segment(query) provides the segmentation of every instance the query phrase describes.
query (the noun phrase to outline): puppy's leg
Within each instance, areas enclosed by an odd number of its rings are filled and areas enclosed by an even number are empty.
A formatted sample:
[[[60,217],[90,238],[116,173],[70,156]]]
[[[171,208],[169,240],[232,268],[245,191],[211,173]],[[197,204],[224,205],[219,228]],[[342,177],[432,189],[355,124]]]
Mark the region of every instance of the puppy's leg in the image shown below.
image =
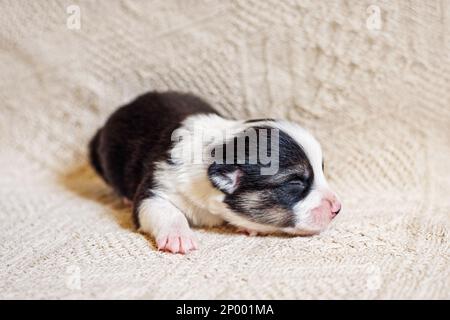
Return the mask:
[[[155,195],[144,199],[139,204],[137,210],[138,217],[141,230],[152,235],[155,239],[159,250],[168,251],[174,253],[185,253],[197,249],[197,245],[196,240],[186,218],[182,212],[169,201]]]

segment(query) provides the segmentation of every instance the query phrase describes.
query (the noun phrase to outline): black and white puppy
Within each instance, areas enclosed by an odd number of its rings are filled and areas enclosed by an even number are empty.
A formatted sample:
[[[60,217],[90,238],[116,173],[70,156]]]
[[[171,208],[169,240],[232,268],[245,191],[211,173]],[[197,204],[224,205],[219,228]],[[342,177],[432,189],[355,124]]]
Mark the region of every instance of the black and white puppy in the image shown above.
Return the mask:
[[[315,138],[300,126],[290,122],[268,119],[260,119],[243,121],[226,119],[218,114],[208,103],[193,95],[174,92],[149,92],[115,111],[90,142],[90,159],[94,168],[113,189],[126,200],[133,203],[133,217],[138,228],[154,237],[159,249],[175,253],[186,253],[198,247],[190,226],[213,226],[229,223],[251,234],[281,232],[302,235],[314,234],[322,231],[339,212],[341,205],[335,193],[331,191],[324,176],[322,152],[320,145]]]

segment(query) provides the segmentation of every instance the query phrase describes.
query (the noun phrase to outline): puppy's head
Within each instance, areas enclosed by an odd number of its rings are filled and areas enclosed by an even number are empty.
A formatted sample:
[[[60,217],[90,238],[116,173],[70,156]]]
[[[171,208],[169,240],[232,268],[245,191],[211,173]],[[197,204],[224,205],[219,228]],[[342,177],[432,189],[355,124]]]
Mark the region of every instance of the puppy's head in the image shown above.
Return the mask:
[[[224,143],[213,148],[211,154],[215,160],[208,168],[208,176],[213,186],[223,193],[222,203],[227,214],[226,219],[231,223],[240,227],[262,232],[282,231],[287,233],[304,235],[317,233],[323,230],[340,211],[341,204],[336,195],[329,187],[324,175],[322,150],[316,139],[300,126],[286,121],[258,120],[246,122],[246,129]]]

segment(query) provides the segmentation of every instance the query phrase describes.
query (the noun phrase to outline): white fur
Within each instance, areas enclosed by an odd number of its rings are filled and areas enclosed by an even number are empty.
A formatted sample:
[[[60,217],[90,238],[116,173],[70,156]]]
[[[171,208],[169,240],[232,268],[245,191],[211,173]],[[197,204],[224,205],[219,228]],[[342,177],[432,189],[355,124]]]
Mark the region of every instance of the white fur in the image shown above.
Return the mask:
[[[142,201],[139,208],[139,218],[141,231],[148,233],[153,235],[156,241],[158,249],[175,253],[186,253],[197,248],[196,240],[185,216],[170,200],[164,198],[161,193],[153,197]]]
[[[311,225],[311,210],[319,205],[325,190],[329,190],[327,183],[322,170],[322,151],[320,145],[314,137],[300,126],[286,121],[263,121],[257,124],[264,124],[284,131],[299,143],[304,150],[312,166],[314,173],[314,180],[310,194],[293,208],[297,218],[296,228],[278,228],[249,221],[242,216],[235,213],[223,203],[224,194],[212,185],[207,176],[207,170],[211,160],[211,147],[224,142],[224,132],[227,131],[232,134],[236,134],[256,124],[240,121],[228,120],[216,115],[196,115],[187,118],[175,134],[184,136],[182,140],[174,138],[175,144],[171,152],[171,159],[178,165],[172,166],[164,162],[158,163],[155,172],[155,181],[165,198],[165,204],[159,202],[160,210],[172,212],[162,215],[156,219],[150,218],[151,211],[148,206],[157,206],[150,200],[145,200],[140,211],[140,218],[144,231],[155,232],[155,224],[165,226],[173,221],[181,220],[181,211],[193,226],[213,226],[228,222],[239,227],[265,233],[279,231],[298,234],[309,234],[317,231]],[[187,143],[191,146],[201,146],[202,150],[201,155],[192,151],[186,152]],[[234,191],[236,176],[230,176],[232,183],[225,187],[230,192]],[[201,135],[192,135],[193,132],[208,132],[208,139],[204,140],[200,139]],[[166,223],[157,219],[168,219]],[[217,185],[222,182],[216,181]]]

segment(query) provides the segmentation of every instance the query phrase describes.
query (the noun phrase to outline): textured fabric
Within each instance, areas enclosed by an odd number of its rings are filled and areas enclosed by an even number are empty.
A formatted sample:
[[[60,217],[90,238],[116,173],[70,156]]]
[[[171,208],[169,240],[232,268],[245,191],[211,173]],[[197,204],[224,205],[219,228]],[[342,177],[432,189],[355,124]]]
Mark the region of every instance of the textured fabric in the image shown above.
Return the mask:
[[[325,298],[450,298],[449,241],[448,230],[450,207],[450,1],[404,1],[218,1],[208,0],[158,1],[64,1],[0,0],[0,298]],[[191,91],[207,99],[225,115],[238,118],[273,117],[295,120],[311,130],[324,146],[326,176],[343,200],[344,210],[325,233],[312,237],[246,237],[230,229],[196,230],[201,249],[187,256],[158,253],[151,239],[134,231],[130,213],[87,165],[86,148],[89,138],[117,106],[150,89]],[[70,4],[80,5],[81,29],[73,29],[73,12]]]

